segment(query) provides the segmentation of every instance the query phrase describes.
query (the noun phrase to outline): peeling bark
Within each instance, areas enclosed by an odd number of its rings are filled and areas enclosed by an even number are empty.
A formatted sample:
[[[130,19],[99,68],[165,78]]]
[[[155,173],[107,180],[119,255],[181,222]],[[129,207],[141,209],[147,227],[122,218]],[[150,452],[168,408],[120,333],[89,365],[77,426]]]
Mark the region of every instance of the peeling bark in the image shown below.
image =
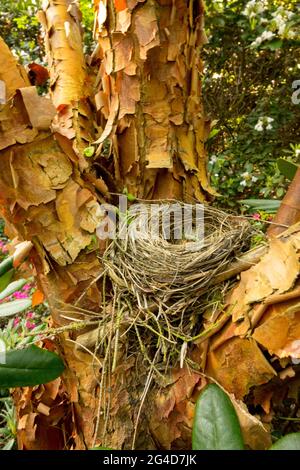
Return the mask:
[[[83,56],[80,31],[80,16],[75,2],[69,0],[45,1],[40,18],[44,31],[50,74],[51,101],[37,95],[34,87],[30,87],[24,70],[17,65],[4,43],[0,42],[1,51],[5,54],[5,67],[0,54],[0,78],[6,85],[6,100],[0,107],[0,196],[4,217],[18,233],[20,238],[32,240],[36,250],[32,259],[37,270],[39,283],[50,304],[54,325],[59,326],[67,323],[62,307],[75,305],[96,313],[102,304],[101,283],[95,282],[101,272],[101,246],[95,244],[95,231],[103,216],[99,203],[110,197],[109,190],[121,191],[126,187],[129,192],[141,198],[175,198],[187,201],[204,201],[212,192],[207,179],[204,143],[209,127],[204,115],[201,97],[201,47],[206,40],[203,28],[203,1],[159,1],[95,2],[97,11],[96,31],[99,44],[88,67]],[[78,350],[73,343],[79,333],[65,333],[60,335],[57,345],[68,366],[61,385],[48,393],[43,388],[27,389],[17,396],[19,421],[19,444],[25,448],[90,448],[95,440],[99,443],[104,441],[102,434],[106,417],[98,413],[99,381],[101,366],[85,351]],[[107,386],[107,397],[111,404],[106,444],[114,448],[130,448],[136,433],[136,448],[149,448],[188,445],[190,438],[191,407],[185,398],[194,402],[194,392],[201,381],[200,376],[186,371],[172,371],[169,385],[152,383],[139,420],[137,415],[147,375],[143,373],[139,357],[128,360],[125,356]],[[173,408],[163,415],[158,401],[170,389]],[[96,158],[88,160],[82,150],[95,142],[97,146]],[[167,442],[163,442],[161,431],[168,428],[169,413],[173,421]],[[50,410],[46,420],[41,415],[41,396]],[[65,414],[56,415],[55,407],[60,398],[63,402]],[[44,431],[59,428],[47,444]],[[72,311],[72,316],[88,319],[84,314]],[[164,417],[163,427],[156,425]],[[31,441],[24,437],[30,431]],[[157,393],[163,387],[165,392]]]
[[[268,232],[268,236],[274,236],[278,235],[284,231],[286,227],[288,227],[294,224],[300,220],[300,170],[297,170],[294,178],[289,187],[287,192],[282,201],[279,209],[273,221],[275,223],[270,226]]]
[[[126,187],[129,192],[141,198],[174,198],[188,201],[203,200],[212,192],[207,179],[206,156],[204,145],[209,126],[205,118],[201,96],[201,76],[203,72],[203,65],[201,59],[201,47],[206,41],[203,16],[204,6],[202,0],[147,1],[105,2],[96,0],[97,17],[96,26],[98,45],[92,60],[100,60],[99,81],[95,101],[103,131],[97,142],[100,155],[104,144],[108,142],[112,144],[111,158],[119,161],[120,167],[115,169],[115,177],[122,187]]]

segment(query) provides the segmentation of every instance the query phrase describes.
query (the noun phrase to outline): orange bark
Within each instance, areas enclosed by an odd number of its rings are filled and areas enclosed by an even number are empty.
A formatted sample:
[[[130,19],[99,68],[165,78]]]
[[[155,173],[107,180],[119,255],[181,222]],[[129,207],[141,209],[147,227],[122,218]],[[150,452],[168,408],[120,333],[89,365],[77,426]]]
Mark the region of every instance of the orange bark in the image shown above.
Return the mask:
[[[273,236],[278,235],[284,231],[288,227],[300,221],[300,169],[298,169],[294,178],[290,185],[286,194],[282,201],[279,209],[273,221],[275,225],[271,224],[267,234]]]
[[[201,102],[201,67],[200,50],[205,38],[203,27],[203,3],[192,0],[187,4],[182,0],[162,3],[148,0],[138,7],[135,3],[108,2],[105,19],[98,13],[97,26],[100,46],[93,55],[91,68],[87,68],[82,51],[78,10],[71,0],[57,2],[50,0],[39,17],[43,25],[50,73],[51,100],[37,95],[35,87],[31,87],[24,71],[15,63],[4,44],[0,44],[8,59],[6,68],[0,61],[0,77],[8,90],[5,103],[0,106],[0,194],[5,218],[18,233],[20,238],[32,240],[35,248],[32,260],[36,268],[40,286],[50,304],[54,326],[67,325],[69,317],[89,320],[101,307],[101,283],[95,281],[101,272],[101,247],[95,243],[95,230],[103,216],[99,203],[110,198],[109,192],[126,190],[143,198],[162,197],[175,197],[187,200],[204,200],[211,191],[207,179],[204,143],[208,128]],[[76,348],[74,343],[79,333],[66,332],[60,335],[57,344],[67,366],[62,383],[46,388],[26,389],[17,393],[20,448],[90,448],[94,441],[103,442],[104,417],[98,407],[101,365],[88,351]],[[160,444],[161,435],[157,427],[162,411],[154,400],[157,386],[153,381],[139,420],[137,414],[147,375],[141,372],[142,358],[124,358],[112,376],[107,397],[111,403],[106,443],[115,448],[130,448],[138,424],[137,448],[170,447],[183,432],[186,444],[190,439],[190,429],[185,431],[184,420],[190,421],[194,398],[189,406],[184,398],[175,398],[170,440]],[[200,379],[197,374],[179,381],[175,371],[172,380],[189,399]],[[85,157],[84,149],[98,139],[97,155],[91,159]],[[46,429],[52,435],[48,443],[45,437]],[[71,306],[76,304],[85,311],[76,310]],[[54,345],[47,340],[45,345],[51,349]],[[100,66],[98,77],[94,71]]]

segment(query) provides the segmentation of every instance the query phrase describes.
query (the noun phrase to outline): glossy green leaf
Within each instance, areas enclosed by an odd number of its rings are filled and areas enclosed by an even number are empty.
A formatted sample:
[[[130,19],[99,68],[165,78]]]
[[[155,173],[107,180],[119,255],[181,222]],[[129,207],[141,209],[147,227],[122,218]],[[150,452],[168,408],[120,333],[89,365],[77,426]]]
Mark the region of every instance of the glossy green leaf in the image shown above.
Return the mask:
[[[291,433],[281,438],[273,444],[270,450],[300,450],[300,433]]]
[[[64,364],[60,357],[55,353],[33,346],[31,346],[25,349],[15,350],[11,350],[6,353],[5,362],[4,364],[0,363],[0,388],[5,388],[27,386],[32,386],[47,383],[58,377],[64,371]]]
[[[228,396],[215,384],[210,384],[202,391],[197,401],[193,426],[192,437],[192,450],[243,450],[244,446],[239,421],[233,406]]]
[[[8,286],[12,279],[14,275],[15,271],[15,269],[13,268],[8,271],[0,277],[0,292],[1,292]]]
[[[280,172],[287,178],[291,181],[294,177],[299,167],[299,165],[281,158],[280,157],[277,161],[277,165]]]
[[[262,210],[269,213],[276,213],[280,206],[281,202],[281,201],[273,199],[246,199],[238,201],[238,202],[254,210]]]
[[[13,256],[10,256],[6,258],[0,263],[0,276],[1,276],[13,268]]]
[[[4,303],[0,305],[0,318],[2,317],[6,317],[16,315],[14,314],[20,313],[29,308],[32,306],[32,300],[27,298],[26,299],[22,299]]]
[[[0,300],[1,300],[9,296],[18,290],[19,290],[26,284],[27,280],[25,279],[20,279],[10,283],[0,294]]]

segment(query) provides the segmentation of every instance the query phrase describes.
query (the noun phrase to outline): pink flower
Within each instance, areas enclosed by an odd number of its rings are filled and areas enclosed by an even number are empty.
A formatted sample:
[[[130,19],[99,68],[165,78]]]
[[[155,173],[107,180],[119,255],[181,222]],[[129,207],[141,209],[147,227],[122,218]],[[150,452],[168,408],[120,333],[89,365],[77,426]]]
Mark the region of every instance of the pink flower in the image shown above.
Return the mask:
[[[1,240],[0,241],[0,249],[3,253],[7,253],[8,251],[8,249],[4,242]]]
[[[22,289],[22,290],[27,291],[28,291],[32,288],[31,284],[28,283],[24,285]]]
[[[19,319],[18,317],[14,319],[13,324],[14,327],[17,327],[20,322],[20,317]]]
[[[258,213],[254,213],[252,216],[253,219],[256,220],[260,220],[261,219],[261,215]]]
[[[16,291],[13,295],[14,298],[17,299],[23,299],[28,298],[28,297],[27,293],[19,291]]]
[[[26,328],[30,329],[34,329],[36,325],[35,324],[35,323],[28,321],[26,321]]]
[[[34,312],[28,312],[26,316],[27,319],[33,319],[35,315]]]

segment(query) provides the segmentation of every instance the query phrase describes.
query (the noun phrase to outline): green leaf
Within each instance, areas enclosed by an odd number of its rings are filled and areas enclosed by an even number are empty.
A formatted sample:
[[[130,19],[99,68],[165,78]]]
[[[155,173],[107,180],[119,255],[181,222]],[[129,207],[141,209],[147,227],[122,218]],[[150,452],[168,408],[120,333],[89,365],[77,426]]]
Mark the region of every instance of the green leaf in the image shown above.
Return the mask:
[[[264,46],[261,48],[268,49],[269,49],[273,51],[278,49],[282,47],[283,45],[283,41],[279,39],[275,39],[272,41],[270,41]]]
[[[300,450],[300,433],[291,433],[281,438],[275,443],[271,446],[270,450]]]
[[[1,300],[15,292],[20,289],[26,284],[27,280],[25,279],[20,279],[18,280],[13,282],[8,285],[0,294],[0,300]]]
[[[89,146],[84,149],[84,156],[88,157],[89,158],[93,156],[95,152],[95,148],[93,146]]]
[[[290,162],[282,158],[279,158],[277,161],[277,165],[279,170],[284,176],[290,180],[292,180],[294,177],[299,167],[300,166],[292,162]]]
[[[2,448],[1,450],[12,450],[13,447],[15,443],[15,439],[13,438],[11,438]]]
[[[14,275],[15,271],[15,269],[13,268],[8,271],[0,277],[0,292],[1,292],[7,287]]]
[[[32,306],[32,300],[28,298],[26,299],[22,299],[4,303],[0,305],[0,318],[2,317],[6,317],[14,315],[23,311]]]
[[[243,450],[244,446],[239,421],[229,397],[215,384],[210,384],[202,391],[197,401],[193,426],[192,437],[192,450]]]
[[[6,358],[5,364],[0,364],[0,388],[6,388],[27,386],[31,386],[48,383],[58,377],[64,371],[64,364],[60,357],[55,353],[33,346],[31,346],[25,349],[15,350],[11,350],[6,353],[5,360]]]
[[[270,199],[246,199],[238,201],[238,202],[254,210],[262,210],[269,213],[275,213],[279,209],[281,202],[281,201],[273,199],[269,200]]]
[[[208,137],[207,140],[210,140],[211,139],[220,133],[220,129],[215,128],[210,131],[212,132],[210,132]]]
[[[1,276],[13,268],[13,256],[10,256],[6,258],[0,263],[0,276]]]

